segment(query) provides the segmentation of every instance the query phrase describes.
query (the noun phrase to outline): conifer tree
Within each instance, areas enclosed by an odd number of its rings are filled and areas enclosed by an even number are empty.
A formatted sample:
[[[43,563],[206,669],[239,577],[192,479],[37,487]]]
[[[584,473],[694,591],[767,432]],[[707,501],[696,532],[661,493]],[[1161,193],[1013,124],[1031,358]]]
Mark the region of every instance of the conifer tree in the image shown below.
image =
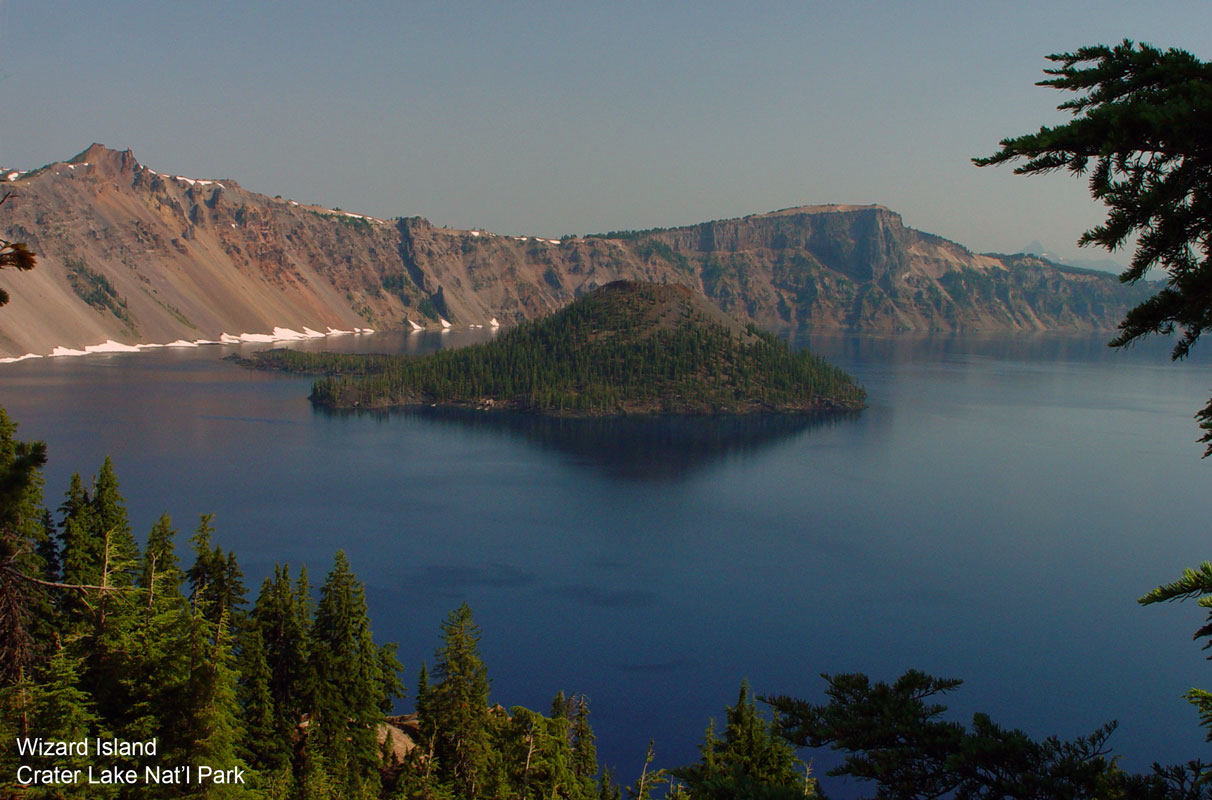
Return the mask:
[[[52,583],[59,582],[62,576],[61,571],[61,554],[58,541],[57,530],[52,513],[48,510],[44,509],[41,523],[43,531],[41,541],[37,542],[36,551],[43,563],[43,570],[42,579]]]
[[[305,714],[310,711],[314,694],[311,634],[312,621],[309,592],[305,570],[301,573],[297,584],[291,582],[289,567],[275,566],[274,576],[265,580],[251,614],[250,626],[259,632],[268,673],[267,688],[274,715],[274,735],[272,741],[261,745],[271,762],[284,762],[290,760],[294,735]]]
[[[606,769],[603,773],[602,780],[598,788],[596,800],[621,800],[621,789],[615,782],[615,774],[613,769]]]
[[[1074,115],[1069,122],[1000,141],[1001,149],[989,157],[972,159],[979,166],[1018,162],[1015,174],[1045,174],[1062,170],[1088,179],[1091,196],[1107,206],[1107,220],[1085,232],[1077,244],[1099,246],[1113,251],[1135,240],[1135,253],[1119,280],[1134,284],[1158,269],[1167,272],[1166,286],[1127,313],[1111,346],[1127,346],[1147,335],[1181,333],[1170,354],[1176,360],[1185,358],[1197,340],[1212,327],[1212,215],[1212,155],[1208,147],[1208,122],[1212,109],[1212,63],[1201,61],[1189,52],[1172,48],[1167,50],[1126,40],[1116,45],[1094,45],[1047,56],[1052,65],[1038,85],[1074,93],[1057,107]],[[1204,431],[1205,457],[1212,455],[1212,406],[1211,402],[1195,415]]]
[[[181,592],[182,574],[174,546],[175,530],[168,515],[164,513],[150,531],[140,570],[140,591],[132,596],[138,599],[126,641],[126,650],[120,653],[118,685],[122,690],[123,706],[118,732],[131,741],[160,738],[162,754],[170,758],[178,755],[186,734],[179,709],[184,708],[190,677],[190,631],[188,605]]]
[[[213,514],[206,514],[201,517],[198,529],[190,539],[195,555],[195,562],[186,574],[192,587],[191,599],[196,608],[200,608],[213,625],[226,613],[233,621],[242,618],[243,612],[241,608],[245,601],[245,591],[242,572],[238,565],[234,552],[224,553],[220,547],[212,547]]]
[[[139,551],[132,532],[124,502],[118,491],[118,483],[112,460],[107,455],[94,483],[91,505],[96,534],[106,541],[108,549],[107,556],[111,562],[108,578],[110,586],[129,586],[135,582],[135,568],[139,561]]]
[[[180,569],[180,562],[175,553],[174,540],[176,533],[171,524],[171,518],[164,513],[157,521],[150,532],[142,563],[140,586],[147,590],[151,598],[149,604],[154,601],[157,588],[162,586],[179,594],[183,575]]]
[[[353,574],[343,551],[338,551],[331,571],[322,586],[311,635],[313,669],[317,678],[312,717],[323,753],[335,775],[344,779],[351,796],[359,794],[362,784],[376,780],[380,757],[377,739],[378,726],[384,722],[384,707],[403,691],[393,667],[373,641],[362,585]]]
[[[46,572],[46,563],[38,553],[39,546],[44,544],[41,468],[46,461],[45,446],[42,442],[25,443],[15,440],[16,426],[0,407],[0,687],[28,679],[28,671],[40,658],[46,647],[40,646],[48,632],[45,625],[51,606],[43,586],[38,582]]]
[[[795,798],[804,796],[803,780],[796,770],[801,764],[796,758],[792,747],[783,736],[775,723],[765,721],[757,711],[748,682],[743,680],[736,705],[727,708],[725,732],[722,739],[715,734],[714,723],[709,726],[704,743],[700,748],[702,759],[698,764],[676,770],[672,773],[687,782],[691,795],[696,798],[732,798],[736,797]]]
[[[492,766],[489,796],[522,798],[526,800],[554,797],[568,798],[572,800],[590,800],[592,796],[574,775],[571,764],[572,756],[568,740],[568,718],[561,716],[545,717],[538,713],[522,707],[513,707],[506,718],[502,717],[492,726],[494,738],[490,762]]]
[[[238,634],[237,665],[239,677],[237,695],[246,732],[242,745],[241,756],[245,761],[258,770],[269,772],[289,767],[289,742],[279,742],[276,712],[270,689],[272,676],[267,659],[261,629],[255,624],[248,624]]]
[[[77,741],[97,733],[98,720],[87,695],[78,688],[80,662],[63,647],[57,647],[44,668],[28,685],[20,713],[12,713],[16,710],[5,706],[0,713],[0,736],[5,745],[0,748],[0,795],[17,797],[30,790],[11,783],[19,766],[25,764],[40,767],[58,766],[64,769],[86,769],[93,761],[87,756],[76,754],[50,759],[32,759],[18,755],[12,743],[17,736],[28,736],[54,740]],[[104,787],[98,787],[70,786],[61,787],[66,791],[54,795],[83,800],[90,795],[97,799],[111,797],[113,793]]]
[[[588,699],[582,694],[574,697],[575,711],[572,717],[570,728],[572,752],[572,768],[575,775],[586,787],[592,786],[594,777],[598,771],[595,737],[589,723]]]
[[[237,756],[238,743],[243,735],[243,725],[237,700],[237,682],[231,636],[226,611],[221,615],[217,623],[212,623],[196,608],[191,621],[190,675],[183,717],[187,726],[183,763],[207,764],[219,769],[238,769],[247,773],[247,765]],[[241,798],[249,796],[247,784],[203,785],[191,796],[201,798]]]
[[[473,800],[480,797],[488,756],[490,720],[488,707],[489,685],[486,668],[478,652],[480,630],[473,621],[471,609],[465,603],[450,614],[442,624],[442,643],[436,654],[435,676],[437,680],[430,689],[428,706],[434,733],[434,749],[440,775],[458,796]]]

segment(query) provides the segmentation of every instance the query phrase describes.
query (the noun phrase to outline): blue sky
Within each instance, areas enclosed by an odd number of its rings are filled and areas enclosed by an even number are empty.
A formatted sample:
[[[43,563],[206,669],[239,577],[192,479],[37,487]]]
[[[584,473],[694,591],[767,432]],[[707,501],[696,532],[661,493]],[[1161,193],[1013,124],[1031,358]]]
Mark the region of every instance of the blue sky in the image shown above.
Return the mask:
[[[1127,37],[1212,58],[1212,2],[633,3],[445,2],[63,2],[59,0],[0,0],[0,89],[8,110],[0,126],[0,165],[24,169],[72,156],[94,141],[125,150],[157,170],[194,177],[233,177],[248,189],[385,217],[422,215],[440,224],[539,236],[683,224],[804,204],[881,203],[902,213],[907,224],[956,240],[978,251],[1014,251],[1037,239],[1064,256],[1103,257],[1073,246],[1082,231],[1102,218],[1082,182],[1062,175],[1022,179],[1005,168],[976,169],[968,159],[995,151],[998,139],[1062,120],[1057,91],[1037,87],[1046,54]]]

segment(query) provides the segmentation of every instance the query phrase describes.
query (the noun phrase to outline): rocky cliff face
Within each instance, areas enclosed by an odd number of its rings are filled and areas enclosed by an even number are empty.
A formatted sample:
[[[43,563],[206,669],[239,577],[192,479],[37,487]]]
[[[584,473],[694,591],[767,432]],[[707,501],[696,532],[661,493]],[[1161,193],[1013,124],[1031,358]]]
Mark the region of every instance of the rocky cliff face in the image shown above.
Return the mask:
[[[553,240],[436,228],[420,217],[386,221],[248,192],[232,180],[204,180],[160,174],[138,162],[132,154],[94,145],[74,158],[25,173],[4,172],[14,197],[0,209],[0,238],[27,242],[40,256],[34,272],[0,277],[14,299],[0,314],[0,354],[11,356],[114,341],[127,343],[220,338],[221,333],[267,333],[276,327],[304,330],[487,324],[495,318],[505,323],[546,314],[593,288],[621,278],[684,284],[703,292],[732,314],[766,327],[961,331],[1113,328],[1127,308],[1145,296],[1146,289],[1122,287],[1111,275],[1059,267],[1033,256],[976,256],[957,244],[904,227],[898,215],[882,207],[815,206],[677,228]]]

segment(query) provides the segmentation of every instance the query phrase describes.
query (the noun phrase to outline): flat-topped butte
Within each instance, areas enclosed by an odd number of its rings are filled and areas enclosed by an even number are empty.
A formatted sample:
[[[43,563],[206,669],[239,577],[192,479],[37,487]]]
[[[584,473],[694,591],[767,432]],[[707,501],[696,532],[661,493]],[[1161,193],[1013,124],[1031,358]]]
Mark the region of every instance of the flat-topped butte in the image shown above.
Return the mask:
[[[866,394],[848,374],[806,351],[792,351],[783,340],[733,319],[687,287],[620,281],[599,288],[545,319],[521,324],[488,343],[421,356],[311,353],[280,349],[259,353],[241,362],[253,367],[325,375],[313,384],[312,402],[330,408],[380,408],[436,405],[572,416],[604,416],[634,414],[696,414],[806,413],[860,409]]]

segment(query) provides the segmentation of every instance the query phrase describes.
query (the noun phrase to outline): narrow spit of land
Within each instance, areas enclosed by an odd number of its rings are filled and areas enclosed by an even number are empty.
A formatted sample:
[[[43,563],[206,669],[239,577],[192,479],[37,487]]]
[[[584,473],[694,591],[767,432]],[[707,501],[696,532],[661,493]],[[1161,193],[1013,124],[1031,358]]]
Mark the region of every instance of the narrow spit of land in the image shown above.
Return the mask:
[[[571,416],[603,416],[641,414],[694,414],[811,413],[860,409],[866,394],[848,374],[805,351],[792,351],[782,339],[737,322],[688,287],[620,281],[601,287],[545,319],[521,324],[488,343],[421,356],[400,355],[308,353],[284,349],[269,350],[238,361],[246,366],[325,376],[314,381],[311,401],[329,408],[384,408],[414,406],[447,406]]]

